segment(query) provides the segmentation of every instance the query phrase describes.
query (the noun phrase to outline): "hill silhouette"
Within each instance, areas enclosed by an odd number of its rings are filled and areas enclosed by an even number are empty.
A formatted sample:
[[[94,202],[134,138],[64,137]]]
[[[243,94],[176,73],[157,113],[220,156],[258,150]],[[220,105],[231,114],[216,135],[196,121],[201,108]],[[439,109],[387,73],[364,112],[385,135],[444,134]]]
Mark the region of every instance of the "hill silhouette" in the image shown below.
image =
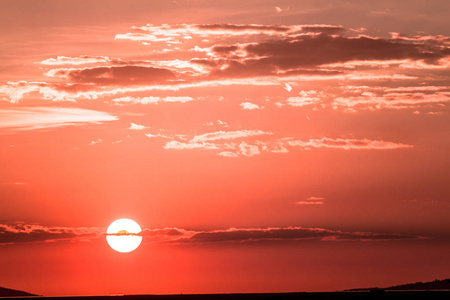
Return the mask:
[[[0,297],[14,297],[33,296],[39,296],[37,295],[22,291],[11,289],[0,287]]]
[[[450,290],[450,279],[446,279],[442,280],[436,280],[429,282],[419,282],[400,285],[393,286],[385,288],[381,288],[377,287],[369,288],[351,289],[346,291],[406,291],[429,290]]]

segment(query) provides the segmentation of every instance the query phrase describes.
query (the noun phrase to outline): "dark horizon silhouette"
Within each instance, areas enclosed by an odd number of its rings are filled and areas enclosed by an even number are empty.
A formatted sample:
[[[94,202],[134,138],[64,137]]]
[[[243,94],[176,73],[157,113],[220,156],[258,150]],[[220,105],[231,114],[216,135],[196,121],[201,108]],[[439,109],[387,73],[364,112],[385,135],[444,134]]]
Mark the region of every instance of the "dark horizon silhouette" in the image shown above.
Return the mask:
[[[357,288],[343,291],[329,292],[305,292],[271,293],[243,293],[211,294],[193,294],[143,295],[120,295],[98,296],[84,296],[74,297],[70,296],[50,297],[53,299],[64,299],[68,297],[71,299],[85,298],[97,299],[116,296],[135,300],[145,299],[158,300],[190,299],[206,300],[215,299],[220,300],[231,299],[235,300],[242,299],[251,300],[262,299],[266,300],[273,299],[347,299],[356,299],[360,297],[367,299],[390,298],[401,299],[413,296],[422,299],[437,299],[440,297],[448,297],[450,294],[450,279],[439,280],[438,279],[428,282],[418,282],[392,286],[384,288],[375,287],[369,288]],[[47,298],[46,296],[38,295],[22,291],[0,287],[0,298],[32,297]],[[394,295],[387,296],[384,294],[380,296],[379,292],[390,292],[396,291]],[[363,297],[358,293],[364,293]]]

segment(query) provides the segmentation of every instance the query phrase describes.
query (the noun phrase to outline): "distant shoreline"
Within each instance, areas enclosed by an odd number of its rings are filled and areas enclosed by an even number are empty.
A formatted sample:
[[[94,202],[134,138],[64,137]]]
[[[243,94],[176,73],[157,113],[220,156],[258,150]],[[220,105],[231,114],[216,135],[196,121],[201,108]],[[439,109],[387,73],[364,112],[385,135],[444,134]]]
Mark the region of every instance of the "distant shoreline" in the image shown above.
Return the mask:
[[[366,300],[385,299],[394,299],[398,300],[407,299],[450,299],[450,290],[405,291],[393,290],[381,290],[369,290],[330,292],[302,292],[280,293],[240,293],[218,294],[180,294],[158,295],[114,295],[92,296],[29,296],[7,297],[0,297],[1,300],[12,299],[36,299],[43,300],[47,299],[52,300],[103,300],[116,298],[116,300],[297,300],[326,300],[330,299],[343,300],[353,300],[362,299]]]

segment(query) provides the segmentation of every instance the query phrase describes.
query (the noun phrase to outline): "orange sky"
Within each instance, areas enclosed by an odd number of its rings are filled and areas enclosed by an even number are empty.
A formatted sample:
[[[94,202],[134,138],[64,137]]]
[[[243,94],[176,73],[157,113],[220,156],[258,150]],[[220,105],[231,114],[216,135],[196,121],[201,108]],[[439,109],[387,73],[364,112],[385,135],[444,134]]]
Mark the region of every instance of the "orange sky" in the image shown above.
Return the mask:
[[[117,293],[181,293],[325,291],[359,287],[380,286],[447,278],[450,265],[449,177],[450,28],[447,1],[382,1],[375,3],[356,1],[118,1],[63,1],[21,0],[2,2],[0,9],[0,264],[0,285],[45,295],[95,295]],[[130,254],[115,253],[105,242],[105,229],[113,220],[124,217],[134,219],[144,229],[142,246]]]

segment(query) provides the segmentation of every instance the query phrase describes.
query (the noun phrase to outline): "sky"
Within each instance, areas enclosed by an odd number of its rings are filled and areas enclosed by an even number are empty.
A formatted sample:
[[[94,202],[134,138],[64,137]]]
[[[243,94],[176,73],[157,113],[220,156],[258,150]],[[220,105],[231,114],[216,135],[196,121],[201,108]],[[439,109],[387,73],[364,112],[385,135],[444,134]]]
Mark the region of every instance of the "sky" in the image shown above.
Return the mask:
[[[66,295],[152,294],[329,291],[449,278],[450,265],[450,156],[450,29],[448,1],[376,1],[181,0],[167,1],[119,0],[97,1],[1,0],[0,5],[0,235],[0,286],[51,296]],[[141,226],[143,239],[138,249],[129,253],[117,253],[106,244],[106,227],[116,219],[131,218]]]

